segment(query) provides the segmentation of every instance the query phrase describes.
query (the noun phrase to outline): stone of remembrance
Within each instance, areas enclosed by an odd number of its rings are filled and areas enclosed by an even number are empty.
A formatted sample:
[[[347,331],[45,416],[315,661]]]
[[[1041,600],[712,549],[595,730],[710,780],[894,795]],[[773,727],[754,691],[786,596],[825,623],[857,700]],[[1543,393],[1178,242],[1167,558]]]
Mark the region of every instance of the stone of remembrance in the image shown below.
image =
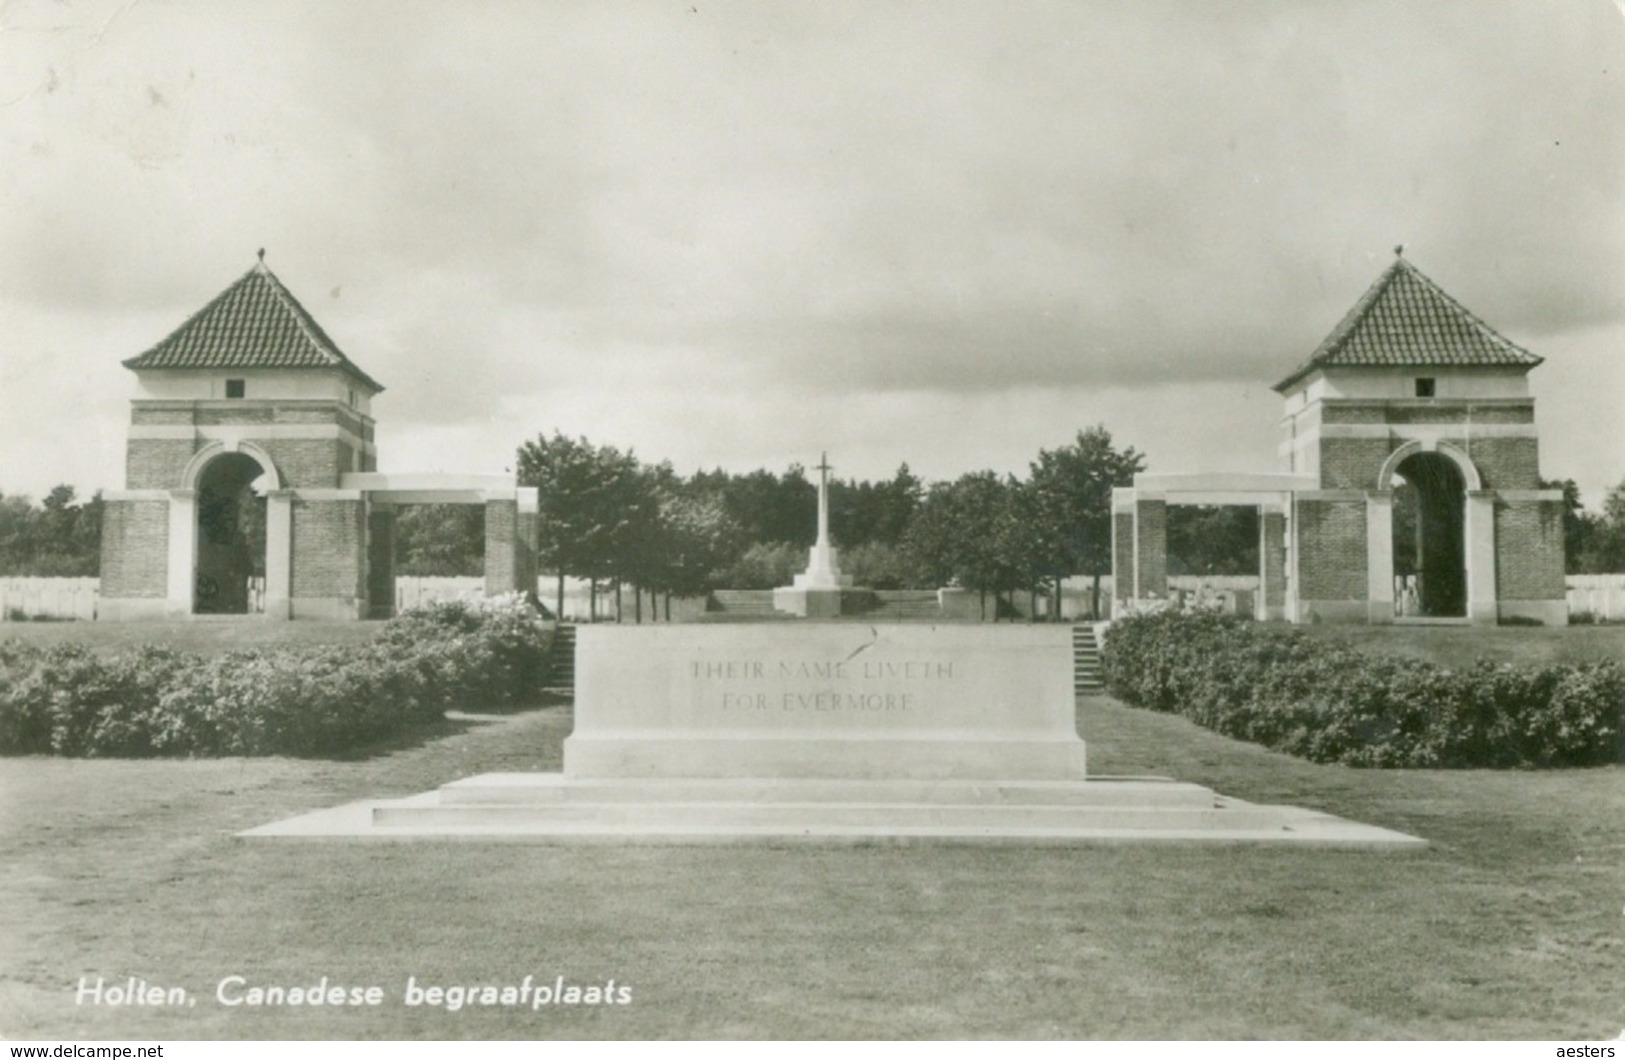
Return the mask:
[[[1068,627],[777,622],[582,628],[577,641],[575,726],[565,743],[563,772],[485,774],[407,799],[357,803],[252,830],[248,836],[456,837],[543,841],[723,842],[756,840],[998,842],[1206,841],[1303,843],[1403,849],[1425,845],[1412,837],[1302,809],[1247,804],[1196,785],[1155,778],[1086,778],[1084,742],[1077,736]]]

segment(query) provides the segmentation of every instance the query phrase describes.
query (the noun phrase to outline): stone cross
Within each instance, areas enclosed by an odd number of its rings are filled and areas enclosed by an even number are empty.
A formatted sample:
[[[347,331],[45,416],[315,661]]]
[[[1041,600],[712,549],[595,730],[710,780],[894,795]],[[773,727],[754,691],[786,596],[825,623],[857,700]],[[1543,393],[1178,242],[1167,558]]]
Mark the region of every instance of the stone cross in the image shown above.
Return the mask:
[[[821,454],[821,463],[814,468],[820,472],[820,477],[818,489],[818,528],[817,545],[828,547],[828,473],[833,467],[827,463],[827,451]]]

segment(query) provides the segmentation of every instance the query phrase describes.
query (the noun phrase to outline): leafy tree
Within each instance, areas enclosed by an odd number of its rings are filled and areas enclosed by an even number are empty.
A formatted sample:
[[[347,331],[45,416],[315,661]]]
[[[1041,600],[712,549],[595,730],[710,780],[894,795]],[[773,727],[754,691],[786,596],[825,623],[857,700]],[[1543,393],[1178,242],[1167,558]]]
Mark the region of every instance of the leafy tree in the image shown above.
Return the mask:
[[[638,546],[647,546],[656,512],[655,499],[633,453],[595,446],[584,438],[570,439],[556,431],[552,438],[541,437],[523,444],[517,454],[520,484],[538,488],[540,515],[540,561],[558,574],[557,603],[562,614],[565,574],[587,577],[594,582],[593,607],[596,611],[596,581],[605,578],[618,578],[638,567]]]
[[[637,547],[635,584],[666,595],[668,614],[671,595],[700,595],[715,587],[717,574],[735,558],[743,546],[740,529],[729,514],[720,491],[714,485],[685,483],[676,477],[667,463],[649,470],[647,488],[654,501],[654,521],[644,524],[647,538]],[[637,617],[641,621],[641,596]]]
[[[1100,577],[1111,569],[1111,489],[1132,485],[1134,475],[1147,469],[1145,457],[1132,447],[1119,451],[1103,424],[1079,432],[1071,445],[1055,450],[1041,450],[1030,470],[1029,483],[1035,494],[1034,511],[1036,529],[1050,569],[1059,574],[1083,573],[1093,576],[1092,611],[1099,615]]]
[[[1257,508],[1242,506],[1174,506],[1169,508],[1167,520],[1167,555],[1170,574],[1221,575],[1239,575],[1256,574],[1259,570],[1259,533]]]
[[[86,502],[77,503],[74,487],[60,484],[51,491],[37,508],[28,497],[0,495],[0,575],[58,577],[90,577],[99,573],[101,526],[105,505],[99,492]]]
[[[1593,520],[1585,534],[1585,539],[1577,569],[1586,573],[1604,573],[1625,572],[1625,480],[1606,494],[1600,515]]]
[[[424,504],[405,506],[399,509],[395,530],[396,566],[399,573],[417,576],[475,576],[483,573],[484,533],[484,507],[476,504]]]
[[[879,482],[834,479],[830,483],[831,532],[839,545],[846,549],[870,543],[898,546],[901,542],[924,493],[922,484],[904,462],[891,480]]]
[[[928,491],[909,528],[904,547],[921,578],[939,585],[956,584],[980,592],[984,617],[987,594],[993,593],[996,605],[1000,592],[1030,585],[1034,539],[1021,498],[1019,484],[989,471],[968,473],[952,483],[937,483]]]
[[[768,589],[790,584],[796,574],[806,567],[807,549],[791,544],[782,542],[769,543],[757,542],[748,546],[731,564],[717,573],[715,580],[717,586],[738,589]]]
[[[1584,510],[1578,486],[1572,478],[1564,480],[1542,480],[1540,484],[1543,489],[1562,489],[1564,503],[1563,518],[1566,564],[1566,573],[1580,573],[1591,546],[1591,539],[1600,522],[1599,517]]]
[[[816,538],[817,492],[800,465],[793,465],[780,476],[765,470],[757,470],[741,476],[730,476],[720,471],[715,473],[729,515],[740,528],[746,540],[767,543],[786,542],[802,548],[810,547]]]
[[[905,551],[899,546],[880,541],[872,541],[840,550],[839,562],[843,573],[851,575],[856,585],[878,590],[889,590],[932,586],[919,586],[915,579]]]

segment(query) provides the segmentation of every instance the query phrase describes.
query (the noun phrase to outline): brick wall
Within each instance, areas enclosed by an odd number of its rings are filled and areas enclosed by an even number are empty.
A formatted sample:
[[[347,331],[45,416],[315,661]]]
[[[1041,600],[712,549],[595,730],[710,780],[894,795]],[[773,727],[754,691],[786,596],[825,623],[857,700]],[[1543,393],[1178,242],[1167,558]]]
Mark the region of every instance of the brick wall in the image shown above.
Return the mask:
[[[1352,489],[1376,489],[1378,475],[1384,462],[1399,444],[1389,439],[1322,438],[1319,444],[1320,484],[1323,489],[1333,490]]]
[[[193,426],[194,422],[194,414],[190,405],[177,405],[169,403],[150,404],[137,401],[132,403],[131,423],[137,425]]]
[[[1296,508],[1298,559],[1298,598],[1304,600],[1364,600],[1368,596],[1365,500],[1319,500],[1299,497]]]
[[[1516,424],[1533,422],[1533,401],[1509,405],[1497,404],[1478,404],[1445,400],[1436,402],[1400,403],[1389,406],[1386,421],[1391,424]]]
[[[490,501],[485,504],[485,539],[484,552],[485,586],[487,595],[511,592],[520,586],[516,568],[520,558],[516,550],[516,540],[518,533],[518,516],[517,503],[513,501]]]
[[[1514,490],[1531,490],[1540,488],[1539,475],[1538,442],[1536,438],[1475,438],[1469,443],[1460,443],[1463,449],[1468,451],[1487,489]]]
[[[1166,530],[1166,502],[1158,500],[1139,500],[1137,504],[1137,533],[1138,593],[1143,598],[1167,596]]]
[[[1387,404],[1380,402],[1352,402],[1341,400],[1324,401],[1319,407],[1319,422],[1329,424],[1379,424],[1387,422]]]
[[[189,439],[130,439],[127,445],[126,468],[126,483],[128,489],[179,489],[185,469],[198,448],[197,443]]]
[[[161,598],[167,596],[168,522],[168,501],[107,501],[103,515],[100,570],[102,595],[111,598]]]
[[[371,618],[387,618],[393,613],[395,598],[395,541],[396,511],[391,508],[376,508],[368,516],[367,574],[369,611]]]
[[[364,506],[361,501],[310,501],[295,497],[292,502],[292,596],[296,598],[326,598],[352,602],[364,598],[364,549],[365,545]]]
[[[353,444],[337,439],[283,439],[255,437],[253,427],[285,425],[335,425],[370,443],[375,432],[371,419],[335,402],[306,402],[237,404],[139,401],[132,404],[132,425],[247,426],[246,436],[271,454],[287,486],[310,488],[336,488],[339,475],[358,469]],[[126,481],[128,489],[177,488],[188,460],[206,443],[191,439],[131,439],[128,443]],[[377,470],[374,458],[362,457],[360,470]]]
[[[285,487],[330,489],[339,487],[339,474],[353,470],[347,460],[348,446],[334,439],[268,439],[256,442],[269,453],[281,474]]]
[[[1566,594],[1562,501],[1500,501],[1495,507],[1497,597],[1503,600],[1563,600]]]
[[[203,402],[187,406],[169,405],[170,408],[182,408],[190,418],[179,422],[194,422],[200,426],[294,424],[337,424],[365,439],[370,431],[370,418],[336,402],[312,401],[256,401],[239,403]]]
[[[533,511],[518,513],[518,539],[516,543],[518,554],[516,562],[516,578],[520,587],[534,586],[537,580],[538,569],[537,560],[537,549],[539,538],[539,514]]]
[[[1265,605],[1272,607],[1283,607],[1285,600],[1285,565],[1286,557],[1284,536],[1285,518],[1281,512],[1262,512],[1260,518],[1261,536],[1260,549],[1264,581]]]
[[[1472,423],[1485,424],[1534,423],[1533,400],[1508,403],[1478,404],[1471,402],[1444,400],[1379,400],[1333,399],[1320,405],[1320,422],[1332,424],[1385,424],[1396,425]]]

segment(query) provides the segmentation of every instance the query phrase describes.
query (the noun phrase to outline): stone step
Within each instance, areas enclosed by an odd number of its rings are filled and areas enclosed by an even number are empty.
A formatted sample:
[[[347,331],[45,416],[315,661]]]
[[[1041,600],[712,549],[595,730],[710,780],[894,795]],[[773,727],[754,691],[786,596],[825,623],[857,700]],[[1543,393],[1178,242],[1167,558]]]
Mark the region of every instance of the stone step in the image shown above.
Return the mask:
[[[620,803],[501,805],[469,804],[375,807],[372,820],[376,827],[558,827],[639,828],[662,831],[696,828],[769,828],[793,833],[815,829],[866,827],[894,829],[954,828],[1007,830],[1251,828],[1267,822],[1270,814],[1231,807],[1184,808],[1174,807],[1023,805],[1006,806],[897,803]]]
[[[673,779],[565,778],[562,774],[526,773],[485,774],[448,784],[437,791],[441,805],[492,805],[635,802],[658,803],[879,803],[890,804],[1136,806],[1212,809],[1217,797],[1209,788],[1157,778],[1122,778],[1050,781],[760,779]]]
[[[562,695],[573,695],[574,686],[576,627],[569,623],[561,623],[556,627],[554,640],[549,652],[547,679],[541,691]]]
[[[978,806],[887,804],[590,803],[555,805],[462,805],[442,803],[440,791],[387,802],[356,802],[269,824],[240,834],[248,838],[504,841],[549,844],[598,843],[711,844],[785,842],[877,844],[945,843],[950,844],[1084,845],[1135,843],[1251,843],[1346,848],[1404,853],[1426,849],[1424,839],[1296,807],[1249,804],[1200,789],[1211,801],[1211,806]]]
[[[1073,625],[1072,642],[1074,661],[1074,695],[1094,695],[1104,692],[1103,678],[1099,647],[1093,626],[1087,625]]]
[[[666,844],[748,842],[772,839],[791,841],[1084,843],[1171,842],[1277,843],[1399,851],[1423,850],[1425,840],[1296,807],[1253,804],[1219,796],[1205,788],[1166,781],[1070,781],[1071,787],[1120,787],[1125,795],[1153,786],[1201,796],[1187,804],[1015,804],[1005,805],[936,803],[624,801],[544,804],[449,803],[442,800],[446,789],[392,802],[355,803],[243,833],[250,836],[350,836],[375,839],[450,838],[556,843],[638,841]]]

